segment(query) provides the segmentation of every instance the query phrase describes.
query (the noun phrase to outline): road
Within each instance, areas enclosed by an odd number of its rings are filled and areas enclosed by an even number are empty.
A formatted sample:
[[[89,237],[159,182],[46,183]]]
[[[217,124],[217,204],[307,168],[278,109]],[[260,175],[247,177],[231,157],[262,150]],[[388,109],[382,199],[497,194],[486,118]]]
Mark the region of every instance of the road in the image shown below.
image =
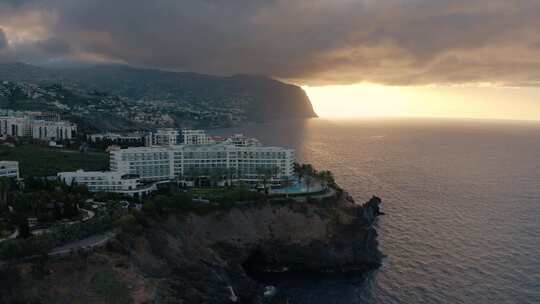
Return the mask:
[[[84,239],[72,242],[54,249],[48,254],[51,256],[59,256],[67,254],[73,251],[78,251],[76,250],[82,249],[87,250],[100,247],[105,245],[108,241],[116,235],[113,231],[109,231],[102,234],[94,235]]]

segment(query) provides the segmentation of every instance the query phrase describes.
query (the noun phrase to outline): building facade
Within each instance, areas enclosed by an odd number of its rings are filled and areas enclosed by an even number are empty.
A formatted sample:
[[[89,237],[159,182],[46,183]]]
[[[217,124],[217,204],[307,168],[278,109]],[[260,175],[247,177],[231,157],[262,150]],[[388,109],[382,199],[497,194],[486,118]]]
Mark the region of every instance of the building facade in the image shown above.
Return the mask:
[[[214,142],[208,138],[205,140],[200,137],[207,135],[202,131],[197,130],[197,132],[188,132],[187,143],[176,145],[118,149],[110,151],[110,163],[112,171],[139,175],[142,181],[154,181],[189,178],[196,175],[200,176],[221,174],[233,180],[249,182],[257,182],[263,179],[279,181],[292,177],[294,173],[295,150],[278,147],[265,147],[255,140],[244,138],[243,140],[238,136],[233,140],[228,139],[220,142]],[[205,142],[205,144],[194,144],[194,142]]]
[[[19,175],[19,163],[16,161],[0,161],[0,177],[16,178],[17,180],[20,176]]]
[[[168,146],[175,145],[179,142],[180,132],[175,129],[159,129],[154,132],[149,133],[146,137],[146,141],[145,145],[149,147],[154,146]]]
[[[3,135],[15,137],[26,137],[43,140],[64,140],[73,138],[77,130],[77,126],[74,124],[66,121],[56,120],[50,120],[40,119],[48,116],[38,116],[34,113],[33,113],[23,115],[23,114],[8,116],[0,116],[0,135]]]
[[[63,121],[55,121],[35,120],[30,121],[31,130],[31,134],[32,138],[36,139],[45,140],[64,140],[73,138],[77,129],[76,125],[69,122]]]
[[[32,135],[31,130],[30,124],[28,119],[19,117],[12,117],[6,116],[8,117],[0,117],[0,135],[6,135],[16,137],[28,137]]]
[[[137,145],[141,145],[145,143],[145,135],[138,133],[123,134],[111,133],[101,133],[99,134],[92,134],[87,136],[88,140],[94,143],[101,141],[107,141],[118,144]]]
[[[58,173],[58,179],[68,185],[76,184],[79,185],[85,185],[90,192],[111,192],[130,195],[130,196],[139,195],[145,195],[149,194],[156,189],[156,185],[143,186],[140,181],[139,177],[135,175],[125,174],[120,172],[106,171],[87,171],[79,170],[72,172],[66,172]]]
[[[184,129],[186,130],[182,130],[182,135],[183,139],[182,143],[186,145],[205,145],[211,143],[212,141],[207,135],[205,131],[203,130],[194,130]]]

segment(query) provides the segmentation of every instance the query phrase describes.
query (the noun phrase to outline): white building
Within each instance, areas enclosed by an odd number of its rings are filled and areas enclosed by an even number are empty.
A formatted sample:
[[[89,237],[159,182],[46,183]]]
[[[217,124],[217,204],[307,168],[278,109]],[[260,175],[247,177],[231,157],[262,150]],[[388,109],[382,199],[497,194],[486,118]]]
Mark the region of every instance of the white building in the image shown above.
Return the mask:
[[[98,134],[94,134],[88,135],[88,139],[92,142],[102,141],[107,140],[114,143],[121,144],[144,144],[144,135],[139,133],[122,134],[114,133],[100,133]]]
[[[256,141],[236,135],[235,139],[219,142],[211,142],[203,131],[187,132],[188,139],[185,144],[165,146],[144,147],[110,150],[110,163],[112,171],[139,175],[143,181],[156,181],[187,177],[195,175],[209,175],[218,171],[230,176],[233,180],[251,182],[256,182],[268,177],[262,175],[271,175],[272,180],[277,181],[283,180],[292,176],[294,172],[295,150],[278,147],[263,147]],[[207,137],[206,144],[193,144],[193,142],[206,142],[202,137]]]
[[[68,185],[76,184],[80,185],[84,185],[92,192],[111,192],[125,194],[133,196],[134,195],[139,195],[148,194],[155,190],[155,185],[151,185],[147,187],[142,187],[138,176],[127,174],[121,172],[103,171],[87,171],[79,170],[72,172],[62,172],[57,175],[60,180]]]
[[[0,177],[17,178],[18,180],[19,176],[19,163],[16,161],[0,161]]]
[[[208,144],[212,142],[204,130],[195,130],[183,129],[182,132],[183,140],[183,144],[188,145],[204,145]]]
[[[57,140],[72,139],[77,129],[76,125],[66,121],[55,121],[35,120],[31,120],[30,123],[32,132],[31,133],[32,138],[36,139],[47,140]]]
[[[236,134],[226,139],[225,142],[241,147],[256,146],[261,146],[261,143],[255,138],[248,137],[243,135],[244,134]]]
[[[156,146],[152,147],[136,147],[124,149],[116,149],[110,151],[110,167],[111,171],[120,172],[139,175],[143,181],[158,181],[171,179],[171,169],[172,159],[170,151],[172,151],[172,147],[165,147]]]
[[[30,124],[28,119],[20,117],[2,116],[0,119],[0,135],[6,135],[16,137],[27,137],[31,136],[32,132]]]
[[[178,139],[180,135],[179,131],[175,129],[158,129],[157,131],[149,133],[146,137],[146,141],[145,145],[150,147],[151,146],[169,146],[178,144]]]
[[[67,121],[55,120],[36,119],[36,117],[42,118],[47,116],[43,115],[38,117],[36,113],[27,113],[23,114],[17,113],[16,115],[4,116],[0,116],[0,135],[4,135],[16,137],[30,137],[35,139],[48,140],[56,140],[71,139],[74,135],[77,129],[76,125]]]

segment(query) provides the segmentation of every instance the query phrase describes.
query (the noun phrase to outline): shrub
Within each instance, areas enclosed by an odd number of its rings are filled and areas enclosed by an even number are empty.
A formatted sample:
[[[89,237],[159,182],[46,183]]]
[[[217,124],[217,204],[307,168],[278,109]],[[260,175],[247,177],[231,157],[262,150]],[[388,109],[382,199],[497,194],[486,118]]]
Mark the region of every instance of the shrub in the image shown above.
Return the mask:
[[[119,228],[125,233],[138,235],[142,232],[143,228],[140,224],[137,218],[132,214],[128,214],[123,216],[115,221],[114,222],[114,226]]]
[[[127,288],[125,284],[118,279],[114,272],[111,271],[97,272],[92,279],[92,284],[96,293],[101,297],[104,303],[112,303],[116,304],[131,303],[131,299]]]

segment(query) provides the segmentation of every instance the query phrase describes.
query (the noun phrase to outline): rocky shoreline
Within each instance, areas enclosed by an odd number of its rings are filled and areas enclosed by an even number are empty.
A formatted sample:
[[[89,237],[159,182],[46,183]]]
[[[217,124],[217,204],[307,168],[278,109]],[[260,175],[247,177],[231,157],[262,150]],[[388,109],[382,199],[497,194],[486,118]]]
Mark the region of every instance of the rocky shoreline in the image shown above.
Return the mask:
[[[50,274],[39,280],[29,279],[30,275],[22,275],[19,286],[15,286],[7,297],[0,287],[0,299],[13,299],[17,294],[17,288],[30,298],[39,299],[45,304],[51,299],[62,302],[75,298],[82,303],[97,303],[91,300],[86,301],[80,290],[91,289],[97,269],[111,273],[128,287],[130,301],[125,303],[264,303],[264,287],[253,278],[256,273],[274,272],[322,274],[337,274],[367,271],[379,267],[383,256],[378,247],[376,229],[372,226],[380,212],[381,199],[374,197],[363,205],[358,204],[345,193],[341,195],[321,201],[311,200],[300,202],[290,200],[238,205],[229,209],[202,215],[192,214],[170,215],[165,218],[148,218],[141,233],[131,235],[122,233],[104,248],[87,256],[74,256],[47,262]],[[56,286],[57,281],[70,281],[73,286]]]
[[[375,197],[363,205],[356,204],[352,198],[344,194],[331,203],[308,203],[300,205],[294,202],[248,206],[233,209],[224,213],[207,216],[190,216],[184,219],[170,218],[165,222],[151,224],[151,229],[145,230],[144,237],[130,250],[133,264],[145,276],[161,279],[155,290],[156,303],[232,303],[231,299],[241,303],[259,303],[262,299],[262,287],[247,273],[277,271],[292,273],[305,272],[320,274],[362,272],[381,266],[382,255],[378,248],[377,233],[373,224],[380,211],[379,207],[381,200]]]

